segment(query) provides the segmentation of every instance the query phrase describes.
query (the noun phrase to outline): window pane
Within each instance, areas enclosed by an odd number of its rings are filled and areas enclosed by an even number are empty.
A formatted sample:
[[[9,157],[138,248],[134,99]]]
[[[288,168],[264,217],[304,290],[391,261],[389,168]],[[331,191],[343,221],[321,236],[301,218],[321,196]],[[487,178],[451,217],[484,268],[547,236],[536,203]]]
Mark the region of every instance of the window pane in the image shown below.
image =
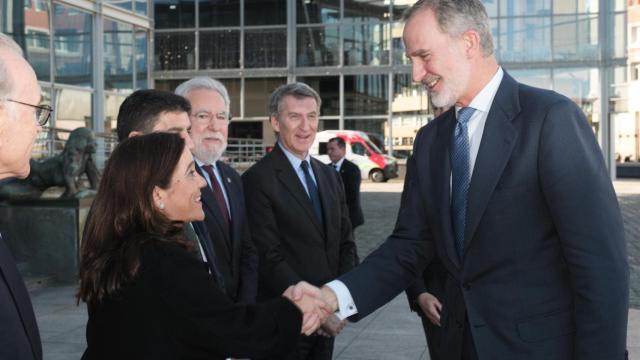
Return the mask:
[[[384,136],[387,134],[387,119],[345,119],[344,126],[346,130],[355,130],[362,131],[368,134],[370,138],[382,139],[386,145],[387,141]],[[361,146],[354,148],[357,143],[352,144],[352,152],[365,155],[368,150],[365,149],[363,145],[357,144]],[[383,151],[385,149],[379,149]]]
[[[159,29],[174,28],[190,28],[195,26],[195,0],[167,0],[159,1],[154,1],[155,21],[155,28]]]
[[[405,55],[405,48],[402,36],[404,26],[404,22],[397,22],[392,25],[392,34],[393,60],[393,64],[409,64],[409,59]]]
[[[148,0],[134,0],[134,2],[135,12],[141,15],[147,16],[148,12]]]
[[[138,89],[144,89],[148,88],[147,77],[149,68],[148,63],[148,33],[145,31],[136,31],[136,71],[137,81],[136,85]]]
[[[499,58],[502,62],[527,61],[538,61],[551,60],[550,27],[550,17],[532,17],[530,18],[512,18],[500,20],[499,34],[498,39],[498,49],[497,53]]]
[[[202,31],[200,35],[200,69],[206,69],[239,68],[240,48],[240,30],[226,30],[224,31]]]
[[[344,19],[361,20],[372,20],[376,19],[381,20],[389,20],[389,2],[385,1],[370,1],[348,0],[344,0]]]
[[[287,0],[245,0],[245,25],[251,26],[252,25],[283,25],[287,23]]]
[[[240,0],[199,0],[199,13],[200,27],[240,26]]]
[[[339,76],[325,76],[321,77],[315,76],[313,77],[298,77],[297,81],[305,83],[317,91],[320,96],[322,101],[321,110],[321,116],[339,115],[340,105],[339,82]]]
[[[249,30],[245,31],[245,68],[251,68],[280,67],[286,67],[287,44],[286,29],[262,29],[260,30]]]
[[[297,24],[318,24],[320,23],[325,24],[338,22],[340,19],[340,0],[297,0],[296,4]]]
[[[92,16],[77,9],[59,4],[54,4],[54,27],[55,35],[54,42],[55,66],[56,72],[54,78],[56,82],[84,86],[91,86],[92,82]]]
[[[392,9],[393,20],[402,20],[402,19],[404,12],[416,2],[416,0],[394,0],[393,4]]]
[[[57,128],[73,130],[79,127],[92,127],[92,96],[90,92],[71,89],[64,89],[56,88],[55,93],[56,104],[54,105],[56,118],[55,124]]]
[[[598,0],[553,0],[553,10],[554,14],[584,13],[598,13]]]
[[[613,51],[613,56],[617,58],[622,58],[627,56],[627,30],[626,13],[622,13],[618,14],[612,14],[609,16],[613,16],[613,20],[614,28],[612,32],[613,38],[614,36],[613,42],[614,46]]]
[[[24,1],[22,10],[16,9],[12,9],[11,5],[15,6],[21,4],[18,2],[0,1],[0,32],[10,35],[22,48],[28,61],[33,67],[36,73],[38,80],[46,81],[50,81],[50,48],[49,44],[50,38],[49,9],[48,2],[42,0],[32,1]]]
[[[334,130],[338,130],[339,128],[339,120],[329,119],[320,119],[318,124],[318,128],[317,131]]]
[[[240,79],[216,79],[219,81],[225,86],[229,95],[230,99],[230,110],[234,118],[238,118],[241,116],[240,109],[241,105],[240,100],[241,87],[241,83]]]
[[[132,11],[132,0],[103,0],[104,3],[106,3],[128,10]]]
[[[426,114],[429,107],[428,95],[425,86],[420,83],[413,82],[411,78],[411,74],[395,74],[393,78],[393,89],[392,112],[398,114]]]
[[[554,70],[554,75],[553,82],[555,91],[568,97],[581,107],[586,114],[590,114],[593,110],[594,103],[597,99],[600,92],[599,79],[599,73],[597,69],[581,68],[572,68],[568,69],[562,69]]]
[[[344,36],[344,65],[379,65],[388,64],[389,60],[388,37],[389,26],[386,22],[385,24],[356,24],[343,26]]]
[[[104,20],[104,73],[105,89],[133,89],[133,26],[115,21]]]
[[[332,66],[339,65],[339,35],[337,26],[329,27],[305,27],[297,29],[297,66],[303,67],[306,66]]]
[[[553,45],[554,59],[559,60],[596,60],[598,57],[598,20],[597,15],[579,15],[575,16],[556,16],[553,18],[554,24],[554,38]]]
[[[550,70],[548,69],[541,69],[539,70],[510,70],[508,71],[511,76],[519,82],[527,85],[545,89],[552,89],[552,84]]]
[[[167,79],[165,80],[155,80],[154,85],[155,83],[155,89],[159,90],[164,91],[174,92],[177,87],[178,86],[183,82],[187,81],[189,79]]]
[[[274,90],[281,85],[286,84],[286,78],[247,78],[245,81],[245,117],[268,117],[268,101],[269,97]]]
[[[120,106],[128,95],[128,93],[116,94],[112,94],[110,93],[105,95],[105,100],[104,109],[105,113],[104,130],[105,133],[109,133],[116,134],[117,117],[119,110]]]
[[[483,5],[484,5],[486,10],[489,17],[497,17],[498,15],[498,4],[499,0],[482,0]]]
[[[195,68],[195,36],[193,32],[160,33],[156,31],[155,36],[155,70],[182,70]]]
[[[501,16],[516,16],[539,15],[549,15],[551,12],[551,0],[500,0],[500,10]]]
[[[385,74],[379,74],[375,75],[366,75],[344,76],[345,115],[386,115],[388,111],[388,76]]]

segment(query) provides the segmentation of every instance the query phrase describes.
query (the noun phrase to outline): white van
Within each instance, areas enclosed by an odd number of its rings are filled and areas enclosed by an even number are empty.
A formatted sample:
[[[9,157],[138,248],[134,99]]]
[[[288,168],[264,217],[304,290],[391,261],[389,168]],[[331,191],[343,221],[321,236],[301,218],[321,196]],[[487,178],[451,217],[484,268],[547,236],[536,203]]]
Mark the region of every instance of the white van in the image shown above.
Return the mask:
[[[398,169],[397,160],[393,157],[383,154],[377,146],[370,140],[368,135],[361,131],[345,130],[328,130],[317,133],[314,143],[310,150],[310,154],[322,162],[329,164],[330,160],[327,154],[326,146],[328,141],[332,138],[337,137],[342,138],[346,144],[346,158],[354,163],[360,168],[363,179],[370,179],[375,182],[384,182],[389,179],[398,177]]]

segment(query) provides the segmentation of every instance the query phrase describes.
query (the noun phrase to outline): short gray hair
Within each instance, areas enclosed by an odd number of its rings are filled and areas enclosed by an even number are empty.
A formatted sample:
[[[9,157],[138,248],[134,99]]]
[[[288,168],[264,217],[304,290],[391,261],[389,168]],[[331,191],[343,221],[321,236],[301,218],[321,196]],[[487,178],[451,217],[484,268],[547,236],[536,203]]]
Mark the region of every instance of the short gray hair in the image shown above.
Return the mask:
[[[201,77],[195,77],[187,81],[180,84],[175,90],[175,94],[185,97],[192,91],[201,89],[212,90],[217,92],[223,99],[227,111],[230,111],[230,98],[228,92],[226,88],[220,81],[207,77],[199,76]]]
[[[414,5],[407,9],[403,15],[403,18],[406,22],[419,12],[429,9],[433,11],[438,22],[441,31],[453,37],[459,36],[466,31],[471,30],[476,31],[480,37],[480,45],[483,53],[486,57],[494,53],[494,47],[488,17],[485,7],[480,0],[419,0]]]
[[[279,87],[271,94],[269,102],[269,116],[276,116],[280,113],[283,98],[287,96],[292,96],[298,99],[305,98],[313,98],[316,102],[318,110],[321,106],[321,99],[318,93],[308,85],[300,82],[283,85]]]
[[[8,70],[1,57],[0,60],[0,101],[11,95],[13,91],[13,85],[14,81],[11,80]],[[10,51],[21,57],[25,57],[23,51],[17,43],[9,36],[0,32],[0,52]]]

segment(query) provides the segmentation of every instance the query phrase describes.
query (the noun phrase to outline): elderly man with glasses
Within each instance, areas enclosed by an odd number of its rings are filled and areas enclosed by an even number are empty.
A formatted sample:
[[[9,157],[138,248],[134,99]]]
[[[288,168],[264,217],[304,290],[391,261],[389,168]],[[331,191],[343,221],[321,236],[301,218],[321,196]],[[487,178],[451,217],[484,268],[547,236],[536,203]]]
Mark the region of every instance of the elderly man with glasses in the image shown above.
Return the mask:
[[[28,176],[30,169],[29,161],[36,136],[41,131],[41,127],[48,121],[52,108],[39,105],[41,94],[35,73],[23,56],[21,48],[9,37],[0,33],[0,179],[12,177],[24,178]],[[0,346],[0,359],[27,360],[42,359],[42,349],[38,329],[29,295],[8,248],[0,234],[0,321],[1,325]]]
[[[191,123],[190,134],[194,144],[192,151],[197,165],[196,170],[206,179],[208,186],[201,189],[205,220],[200,224],[193,224],[201,241],[210,239],[213,252],[210,256],[214,257],[222,277],[223,289],[232,301],[239,303],[255,303],[257,288],[258,254],[251,239],[245,212],[245,199],[240,176],[234,169],[220,160],[227,146],[228,128],[231,119],[229,94],[223,84],[216,80],[206,77],[196,77],[179,85],[176,90],[176,94],[183,96],[191,103],[190,119]]]

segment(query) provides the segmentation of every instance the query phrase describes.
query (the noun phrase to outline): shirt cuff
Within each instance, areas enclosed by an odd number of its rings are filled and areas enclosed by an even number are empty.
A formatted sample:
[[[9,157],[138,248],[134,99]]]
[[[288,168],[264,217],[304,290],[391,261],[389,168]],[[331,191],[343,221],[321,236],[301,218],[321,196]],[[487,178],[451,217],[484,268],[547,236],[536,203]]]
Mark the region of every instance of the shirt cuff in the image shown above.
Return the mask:
[[[338,302],[338,311],[336,311],[336,314],[339,319],[342,320],[351,316],[358,312],[353,299],[348,289],[344,283],[339,280],[334,280],[326,284],[335,294]]]

